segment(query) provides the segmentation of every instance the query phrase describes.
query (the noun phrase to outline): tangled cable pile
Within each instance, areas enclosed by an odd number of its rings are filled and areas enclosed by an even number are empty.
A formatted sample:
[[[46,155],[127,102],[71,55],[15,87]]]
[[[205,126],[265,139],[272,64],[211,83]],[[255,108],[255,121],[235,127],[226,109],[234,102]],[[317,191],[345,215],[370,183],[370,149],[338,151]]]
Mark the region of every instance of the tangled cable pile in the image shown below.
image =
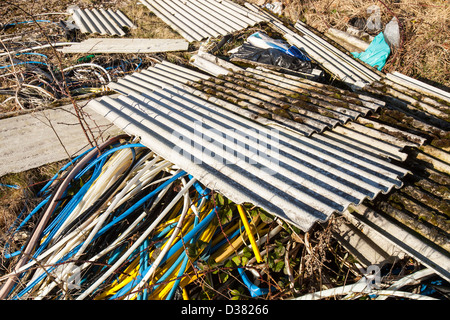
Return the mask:
[[[183,297],[187,299],[189,292],[186,288],[191,284],[219,271],[220,267],[232,266],[227,261],[235,261],[234,268],[252,297],[261,296],[277,289],[273,286],[263,285],[262,289],[250,281],[245,271],[252,262],[263,262],[258,246],[267,241],[282,229],[281,225],[272,228],[261,220],[262,214],[257,210],[234,204],[205,188],[194,178],[127,136],[118,136],[82,154],[63,167],[39,192],[43,199],[27,216],[13,224],[10,240],[18,232],[28,232],[27,241],[15,249],[13,240],[4,246],[4,255],[10,262],[11,273],[0,278],[3,283],[0,292],[1,298],[12,299],[170,299]],[[247,269],[260,276],[253,268]],[[222,285],[227,286],[225,277]]]
[[[105,55],[94,54],[72,59],[64,59],[61,53],[56,50],[58,46],[73,43],[67,42],[67,38],[73,41],[82,36],[67,27],[61,19],[60,23],[42,19],[35,19],[30,21],[11,22],[0,28],[0,106],[6,106],[8,102],[13,102],[21,108],[26,109],[45,106],[54,101],[71,96],[108,91],[107,84],[112,81],[145,67],[152,65],[154,58],[147,56],[133,55],[103,54]]]

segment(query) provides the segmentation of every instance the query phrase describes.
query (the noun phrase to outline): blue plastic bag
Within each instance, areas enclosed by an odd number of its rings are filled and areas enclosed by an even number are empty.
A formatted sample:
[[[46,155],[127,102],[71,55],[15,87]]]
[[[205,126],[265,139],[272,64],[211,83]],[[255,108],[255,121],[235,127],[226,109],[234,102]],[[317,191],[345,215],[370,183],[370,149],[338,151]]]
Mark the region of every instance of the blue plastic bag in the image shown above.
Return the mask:
[[[311,61],[304,53],[294,46],[289,45],[289,44],[282,40],[277,39],[273,39],[267,35],[263,33],[259,32],[255,32],[247,38],[247,41],[254,46],[265,49],[273,48],[290,55],[298,58],[304,61]]]
[[[385,40],[383,32],[381,32],[374,38],[369,46],[365,51],[360,53],[352,52],[352,54],[354,57],[359,59],[374,67],[381,71],[384,66],[389,55],[391,51],[389,46]]]

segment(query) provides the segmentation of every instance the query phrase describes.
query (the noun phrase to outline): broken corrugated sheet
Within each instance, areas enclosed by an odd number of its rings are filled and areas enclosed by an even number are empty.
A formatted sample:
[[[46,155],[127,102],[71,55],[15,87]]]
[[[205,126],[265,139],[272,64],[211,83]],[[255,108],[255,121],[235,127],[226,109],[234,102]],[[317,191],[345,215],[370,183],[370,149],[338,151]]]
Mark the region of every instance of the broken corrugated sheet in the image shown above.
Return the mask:
[[[450,104],[450,93],[434,86],[428,84],[405,75],[395,71],[396,72],[386,74],[386,78],[401,85],[405,86],[413,90],[420,92],[425,95],[433,97],[436,99],[443,100]]]
[[[140,0],[140,2],[167,24],[175,30],[189,42],[202,40],[209,37],[215,37],[226,34],[252,26],[260,22],[265,21],[263,17],[235,3],[225,0]]]
[[[65,53],[91,53],[89,54],[98,53],[153,53],[158,52],[181,51],[187,51],[189,43],[182,39],[141,39],[137,38],[129,39],[95,38],[90,38],[79,43],[73,44],[57,51]]]
[[[189,69],[165,62],[145,71],[128,76],[111,85],[113,89],[126,94],[114,99],[106,97],[88,104],[94,109],[128,133],[140,137],[143,144],[150,146],[158,154],[186,170],[209,188],[216,190],[237,203],[249,202],[294,224],[303,230],[308,230],[315,222],[327,220],[333,212],[341,212],[352,203],[359,203],[366,198],[373,199],[379,192],[386,193],[394,187],[400,187],[403,183],[398,179],[407,174],[406,170],[389,162],[388,157],[393,156],[400,160],[404,158],[398,147],[397,152],[384,151],[385,142],[372,139],[369,143],[350,139],[341,132],[331,132],[306,137],[292,131],[265,126],[255,122],[253,117],[246,117],[245,112],[233,113],[243,109],[226,101],[206,96],[200,91],[181,83],[177,84],[175,79],[204,79],[210,77]]]
[[[437,245],[418,234],[414,232],[401,222],[391,217],[388,217],[379,210],[375,210],[364,205],[360,205],[355,207],[351,207],[350,210],[344,212],[344,216],[368,238],[374,241],[380,237],[384,240],[393,244],[407,254],[413,257],[419,261],[424,265],[432,269],[438,274],[450,281],[450,261],[449,254],[438,247]]]
[[[111,9],[106,10],[102,8],[98,10],[96,9],[85,9],[73,8],[68,10],[71,13],[75,23],[83,33],[97,33],[105,35],[116,35],[123,36],[126,34],[123,29],[123,27],[131,28],[135,28],[135,26],[128,17],[127,17],[119,10],[115,11]]]
[[[396,82],[395,90],[391,85],[395,79],[391,78],[379,92],[378,97],[385,99],[389,107],[381,109],[377,114],[373,114],[370,121],[364,118],[359,118],[358,123],[370,129],[374,128],[394,136],[399,140],[417,147],[411,149],[407,163],[412,174],[403,180],[404,184],[401,188],[394,190],[387,196],[381,197],[352,208],[343,214],[370,239],[374,241],[378,237],[382,237],[433,270],[446,279],[450,281],[450,249],[449,242],[450,225],[449,221],[450,203],[450,170],[449,123],[439,111],[444,111],[447,103],[443,96],[434,93],[439,93],[439,88],[428,87],[426,92],[420,87],[409,86],[403,82]],[[417,84],[416,80],[409,80]],[[365,89],[372,89],[369,85]]]
[[[286,37],[291,44],[295,44],[296,46],[305,50],[312,58],[318,62],[344,82],[349,83],[357,87],[364,87],[365,84],[369,84],[375,81],[379,81],[383,78],[372,69],[366,66],[337,48],[310,30],[306,24],[298,20],[294,27],[303,34],[299,35],[294,33],[286,34]]]

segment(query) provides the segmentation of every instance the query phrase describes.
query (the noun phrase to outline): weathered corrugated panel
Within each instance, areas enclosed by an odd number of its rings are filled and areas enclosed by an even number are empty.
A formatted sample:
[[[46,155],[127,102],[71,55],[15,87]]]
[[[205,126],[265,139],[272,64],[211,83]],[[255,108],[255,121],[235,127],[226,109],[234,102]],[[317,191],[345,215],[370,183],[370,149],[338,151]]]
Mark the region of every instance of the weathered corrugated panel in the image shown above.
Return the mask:
[[[385,142],[372,139],[370,143],[350,140],[341,133],[327,135],[315,134],[309,137],[303,136],[295,132],[262,125],[249,118],[221,106],[225,103],[216,98],[208,100],[200,97],[200,92],[180,83],[176,87],[174,79],[195,79],[208,77],[188,68],[181,74],[181,67],[166,63],[157,65],[173,69],[175,76],[159,82],[145,78],[157,68],[127,76],[111,87],[126,94],[115,99],[107,97],[90,102],[90,106],[129,134],[141,137],[143,143],[160,155],[193,175],[209,188],[216,190],[237,203],[250,202],[288,221],[306,231],[317,221],[326,221],[333,212],[341,212],[354,202],[358,204],[366,198],[372,199],[380,192],[386,193],[394,187],[399,187],[403,184],[399,179],[408,171],[390,163],[387,157],[392,155],[384,151]],[[397,157],[402,158],[399,147]]]
[[[363,86],[368,83],[381,80],[383,78],[375,72],[364,65],[357,60],[343,52],[309,30],[306,24],[298,20],[294,27],[302,33],[302,35],[291,33],[291,40],[305,50],[312,58],[321,63],[330,71],[339,77],[342,81],[351,83],[357,86]]]
[[[366,127],[358,130],[376,129],[393,136],[398,140],[416,147],[410,150],[407,165],[411,172],[401,188],[391,191],[388,197],[378,198],[361,206],[357,206],[344,215],[349,218],[356,227],[363,231],[365,235],[374,241],[381,236],[418,261],[446,279],[450,280],[450,224],[449,220],[450,204],[450,150],[448,136],[449,122],[440,111],[445,112],[447,100],[438,94],[439,88],[430,87],[426,90],[390,77],[382,80],[383,86],[379,93],[392,107],[382,109],[370,119],[359,118],[357,122]],[[417,81],[410,79],[412,83]]]
[[[404,224],[401,222],[386,216],[378,211],[367,207],[363,205],[360,205],[355,207],[351,207],[349,211],[344,211],[344,216],[348,218],[351,223],[364,233],[368,237],[373,240],[381,237],[398,247],[404,252],[431,269],[450,282],[450,257],[448,252],[444,252],[436,245],[413,232]]]
[[[264,18],[258,14],[254,13],[243,7],[231,2],[223,0],[139,0],[162,20],[169,25],[188,41],[200,41],[205,38],[223,35],[252,26],[264,20]]]
[[[402,85],[410,88],[419,92],[421,92],[426,95],[429,95],[435,98],[444,100],[448,103],[450,103],[450,93],[441,89],[418,80],[407,76],[401,73],[394,71],[395,72],[386,74],[386,78],[394,82],[396,82]]]
[[[75,23],[83,33],[98,33],[108,35],[115,35],[124,36],[125,34],[122,27],[135,28],[135,25],[119,10],[115,11],[111,9],[83,9],[75,8],[70,10]]]
[[[339,94],[335,92],[331,93],[327,90],[318,88],[317,83],[306,82],[292,78],[284,78],[274,73],[269,76],[255,69],[250,69],[228,73],[219,77],[206,76],[202,74],[186,74],[187,69],[163,63],[141,73],[136,73],[131,77],[127,77],[128,85],[134,83],[138,85],[144,81],[162,86],[176,83],[185,85],[219,99],[230,102],[237,106],[241,107],[242,111],[251,114],[267,124],[267,118],[279,126],[296,130],[306,135],[310,135],[314,132],[320,132],[327,128],[332,128],[339,124],[344,124],[379,108],[383,103],[375,99],[369,100],[360,99],[348,92],[343,91]],[[125,89],[112,84],[116,90],[120,91]]]

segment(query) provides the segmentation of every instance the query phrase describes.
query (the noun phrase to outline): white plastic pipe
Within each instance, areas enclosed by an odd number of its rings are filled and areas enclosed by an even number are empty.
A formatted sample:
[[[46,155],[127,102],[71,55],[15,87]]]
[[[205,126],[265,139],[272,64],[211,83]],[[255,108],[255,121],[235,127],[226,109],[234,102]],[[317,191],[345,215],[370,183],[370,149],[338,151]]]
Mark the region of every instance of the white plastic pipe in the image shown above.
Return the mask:
[[[145,231],[127,251],[121,256],[116,263],[112,266],[94,283],[85,291],[79,296],[78,296],[76,300],[82,300],[88,296],[92,292],[118,268],[120,267],[122,263],[126,260],[133,251],[138,248],[141,244],[149,235],[153,230],[170,211],[172,208],[179,200],[189,189],[195,181],[194,179],[191,179],[181,191],[177,194],[163,211]]]

